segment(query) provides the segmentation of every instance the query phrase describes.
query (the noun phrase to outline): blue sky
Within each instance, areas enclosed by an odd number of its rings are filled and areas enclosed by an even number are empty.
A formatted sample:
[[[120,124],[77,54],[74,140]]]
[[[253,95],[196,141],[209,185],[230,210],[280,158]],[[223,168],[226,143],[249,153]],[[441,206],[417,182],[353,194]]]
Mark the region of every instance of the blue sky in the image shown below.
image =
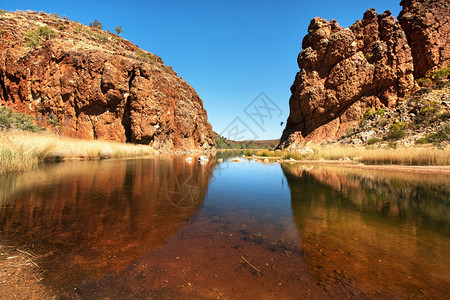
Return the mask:
[[[172,66],[175,71],[197,90],[208,113],[208,118],[215,131],[229,137],[230,129],[238,129],[240,138],[275,139],[280,137],[284,126],[280,126],[280,122],[286,122],[289,112],[290,87],[298,70],[297,56],[301,49],[301,42],[313,17],[319,16],[328,20],[335,19],[344,27],[348,27],[363,16],[365,10],[374,7],[380,14],[389,8],[396,17],[401,9],[398,0],[367,1],[363,0],[340,1],[330,0],[300,1],[283,0],[279,1],[254,0],[208,1],[88,1],[75,1],[18,0],[14,1],[2,1],[0,8],[9,11],[29,9],[68,16],[70,19],[87,25],[96,18],[102,23],[104,29],[113,31],[116,26],[121,25],[123,30],[122,36],[144,49],[160,56],[166,65]]]

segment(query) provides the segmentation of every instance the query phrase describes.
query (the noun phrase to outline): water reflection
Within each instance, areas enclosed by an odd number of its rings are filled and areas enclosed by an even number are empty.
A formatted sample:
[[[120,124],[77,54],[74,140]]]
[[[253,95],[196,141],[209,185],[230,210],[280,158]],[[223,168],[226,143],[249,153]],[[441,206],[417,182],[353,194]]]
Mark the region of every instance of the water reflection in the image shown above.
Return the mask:
[[[151,159],[64,163],[52,166],[41,170],[3,179],[0,183],[0,235],[3,242],[31,251],[39,255],[38,263],[46,272],[45,281],[57,287],[89,278],[98,278],[127,264],[150,250],[162,245],[168,237],[174,235],[187,220],[198,211],[203,202],[215,162],[187,164],[182,157],[169,158],[159,157]]]
[[[450,259],[449,176],[423,176],[316,167],[259,163],[253,160],[241,160],[238,164],[227,160],[220,164],[212,160],[202,165],[195,158],[188,164],[183,157],[158,157],[153,159],[66,163],[0,180],[0,241],[40,255],[35,260],[45,271],[44,282],[58,297],[84,299],[133,299],[140,298],[201,299],[224,298],[232,299],[411,298],[445,298],[448,294]]]
[[[303,240],[302,246],[307,264],[320,285],[326,289],[329,296],[336,295],[343,289],[353,296],[374,298],[411,297],[428,297],[445,298],[448,294],[448,285],[450,281],[450,218],[449,177],[445,175],[426,177],[420,175],[371,172],[359,170],[345,170],[334,168],[307,168],[297,165],[283,165],[282,169],[286,176],[291,192],[291,202],[294,219]]]

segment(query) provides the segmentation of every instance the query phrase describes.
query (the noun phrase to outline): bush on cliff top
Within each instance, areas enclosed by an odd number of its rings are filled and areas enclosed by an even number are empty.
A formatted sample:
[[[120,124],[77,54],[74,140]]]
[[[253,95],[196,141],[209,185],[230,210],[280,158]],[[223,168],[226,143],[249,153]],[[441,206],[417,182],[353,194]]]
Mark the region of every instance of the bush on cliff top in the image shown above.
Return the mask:
[[[100,22],[96,19],[88,25],[91,27],[92,27],[102,30],[103,26],[102,26],[101,22]]]

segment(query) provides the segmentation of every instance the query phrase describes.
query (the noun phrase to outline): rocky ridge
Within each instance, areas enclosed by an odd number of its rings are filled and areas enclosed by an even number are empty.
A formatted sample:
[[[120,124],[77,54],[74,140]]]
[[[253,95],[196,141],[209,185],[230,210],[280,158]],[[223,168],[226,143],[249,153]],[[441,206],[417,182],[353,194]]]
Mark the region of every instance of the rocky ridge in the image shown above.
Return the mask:
[[[448,4],[444,1],[428,1],[442,4],[433,4],[433,9],[444,8],[438,16],[440,24],[425,28],[411,25],[409,30],[404,30],[401,25],[417,23],[418,15],[427,15],[416,1],[402,1],[404,8],[401,14],[402,24],[388,11],[378,15],[374,9],[370,9],[365,12],[363,18],[348,28],[342,28],[336,20],[327,21],[319,17],[312,19],[308,29],[308,34],[303,38],[302,50],[298,57],[299,71],[291,88],[290,114],[278,148],[296,149],[306,142],[336,141],[354,128],[358,127],[368,109],[377,110],[395,107],[418,89],[414,76],[415,69],[417,74],[447,66],[449,57],[447,53],[448,30],[446,21],[448,16]],[[417,58],[421,53],[417,46],[420,42],[413,43],[415,31],[428,32],[437,39],[428,39],[429,48],[440,48],[440,59],[431,60],[431,66],[421,67],[421,63]]]
[[[215,145],[211,126],[208,121],[202,101],[193,88],[181,78],[157,56],[144,50],[117,35],[44,13],[19,12],[0,13],[0,104],[12,107],[14,110],[35,116],[39,123],[63,136],[148,144],[156,149],[171,150],[206,150]]]

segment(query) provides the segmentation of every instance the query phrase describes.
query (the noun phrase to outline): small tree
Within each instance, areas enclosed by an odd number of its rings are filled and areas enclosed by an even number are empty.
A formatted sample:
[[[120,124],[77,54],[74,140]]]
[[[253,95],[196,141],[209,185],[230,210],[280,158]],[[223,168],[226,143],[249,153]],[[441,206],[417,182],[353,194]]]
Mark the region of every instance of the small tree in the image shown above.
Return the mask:
[[[96,19],[88,25],[91,27],[92,27],[102,30],[103,26],[102,26],[101,22],[98,21],[98,19]]]
[[[122,25],[121,27],[120,25],[116,27],[115,30],[118,36],[119,35],[120,36],[123,31],[122,29]]]

